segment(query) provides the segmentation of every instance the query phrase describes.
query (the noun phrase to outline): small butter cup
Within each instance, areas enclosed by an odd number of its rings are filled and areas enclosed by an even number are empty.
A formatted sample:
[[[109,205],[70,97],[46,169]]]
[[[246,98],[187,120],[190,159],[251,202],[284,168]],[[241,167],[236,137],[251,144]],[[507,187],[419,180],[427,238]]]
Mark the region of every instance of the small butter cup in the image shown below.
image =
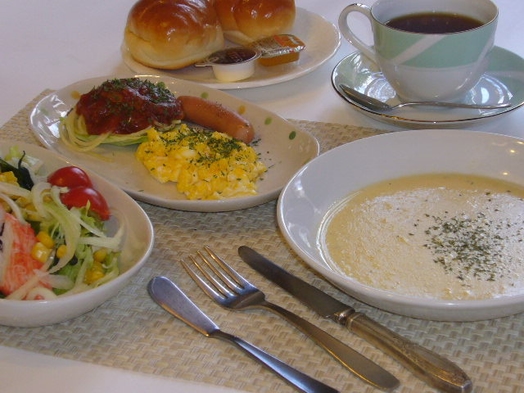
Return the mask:
[[[195,64],[196,67],[212,67],[216,79],[223,82],[232,82],[246,79],[253,75],[255,71],[256,59],[260,58],[260,52],[254,49],[242,47],[234,47],[218,51],[213,53],[201,62]]]

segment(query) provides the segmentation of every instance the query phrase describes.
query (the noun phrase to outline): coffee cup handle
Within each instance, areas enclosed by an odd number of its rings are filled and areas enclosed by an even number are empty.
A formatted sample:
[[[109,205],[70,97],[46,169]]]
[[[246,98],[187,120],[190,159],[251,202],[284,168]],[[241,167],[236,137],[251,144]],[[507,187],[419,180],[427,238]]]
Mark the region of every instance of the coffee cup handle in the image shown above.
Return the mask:
[[[344,38],[350,42],[354,46],[366,56],[373,61],[376,62],[376,58],[375,51],[372,46],[367,45],[359,38],[356,35],[349,26],[348,21],[348,15],[353,12],[357,12],[362,14],[367,17],[370,22],[372,21],[371,10],[367,5],[359,4],[351,4],[343,9],[340,14],[338,19],[338,23],[339,29]]]

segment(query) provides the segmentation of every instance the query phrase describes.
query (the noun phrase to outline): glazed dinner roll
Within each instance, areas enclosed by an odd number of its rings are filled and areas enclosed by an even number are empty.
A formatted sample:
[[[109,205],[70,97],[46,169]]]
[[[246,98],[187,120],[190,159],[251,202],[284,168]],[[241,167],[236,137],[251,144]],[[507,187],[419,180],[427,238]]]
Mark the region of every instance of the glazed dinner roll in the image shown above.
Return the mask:
[[[224,37],[220,23],[213,5],[213,0],[140,0],[130,9],[124,35],[125,42],[132,57],[137,61],[147,66],[162,69],[179,69],[195,63],[212,53],[224,47]]]
[[[293,27],[296,9],[294,0],[215,0],[215,7],[226,39],[235,43],[243,45],[253,41],[273,35],[287,32]]]

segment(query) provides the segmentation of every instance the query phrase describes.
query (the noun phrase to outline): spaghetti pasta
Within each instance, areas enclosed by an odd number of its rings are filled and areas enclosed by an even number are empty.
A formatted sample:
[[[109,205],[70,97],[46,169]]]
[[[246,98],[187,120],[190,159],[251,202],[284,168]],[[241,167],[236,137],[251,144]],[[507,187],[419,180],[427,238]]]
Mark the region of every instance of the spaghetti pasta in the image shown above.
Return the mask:
[[[84,118],[78,115],[74,107],[62,120],[60,128],[60,138],[65,145],[71,149],[77,151],[81,151],[83,152],[92,150],[104,142],[109,137],[109,133],[91,136],[87,132]]]
[[[107,133],[96,135],[88,135],[83,116],[79,116],[74,108],[62,120],[60,127],[60,138],[66,146],[75,151],[84,152],[91,151],[100,145],[104,143],[122,146],[139,144],[147,140],[147,134],[148,126],[143,130],[130,134],[117,134]],[[179,124],[178,120],[175,124]]]
[[[147,139],[146,131],[150,126],[163,130],[170,129],[179,123],[183,116],[181,104],[173,94],[162,82],[155,84],[147,80],[136,78],[126,78],[108,80],[81,96],[76,104],[62,120],[60,127],[60,138],[72,150],[84,152],[92,150],[103,143],[112,144],[122,146],[140,143]]]

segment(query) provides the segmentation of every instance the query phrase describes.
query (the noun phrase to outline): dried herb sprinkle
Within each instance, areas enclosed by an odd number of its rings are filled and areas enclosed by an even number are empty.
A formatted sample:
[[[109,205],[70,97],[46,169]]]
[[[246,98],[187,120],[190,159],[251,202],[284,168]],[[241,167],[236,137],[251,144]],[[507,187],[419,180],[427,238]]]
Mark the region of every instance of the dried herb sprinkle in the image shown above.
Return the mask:
[[[437,217],[429,216],[435,223],[424,231],[429,241],[423,245],[435,254],[434,262],[442,266],[447,273],[454,274],[459,280],[465,280],[468,275],[479,280],[494,281],[499,277],[503,277],[505,273],[505,267],[510,256],[503,252],[507,239],[500,235],[500,231],[517,224],[512,222],[500,221],[493,221],[487,218],[483,212],[478,212],[475,216],[461,215]],[[521,236],[520,228],[515,236]],[[519,228],[523,227],[520,223]]]

